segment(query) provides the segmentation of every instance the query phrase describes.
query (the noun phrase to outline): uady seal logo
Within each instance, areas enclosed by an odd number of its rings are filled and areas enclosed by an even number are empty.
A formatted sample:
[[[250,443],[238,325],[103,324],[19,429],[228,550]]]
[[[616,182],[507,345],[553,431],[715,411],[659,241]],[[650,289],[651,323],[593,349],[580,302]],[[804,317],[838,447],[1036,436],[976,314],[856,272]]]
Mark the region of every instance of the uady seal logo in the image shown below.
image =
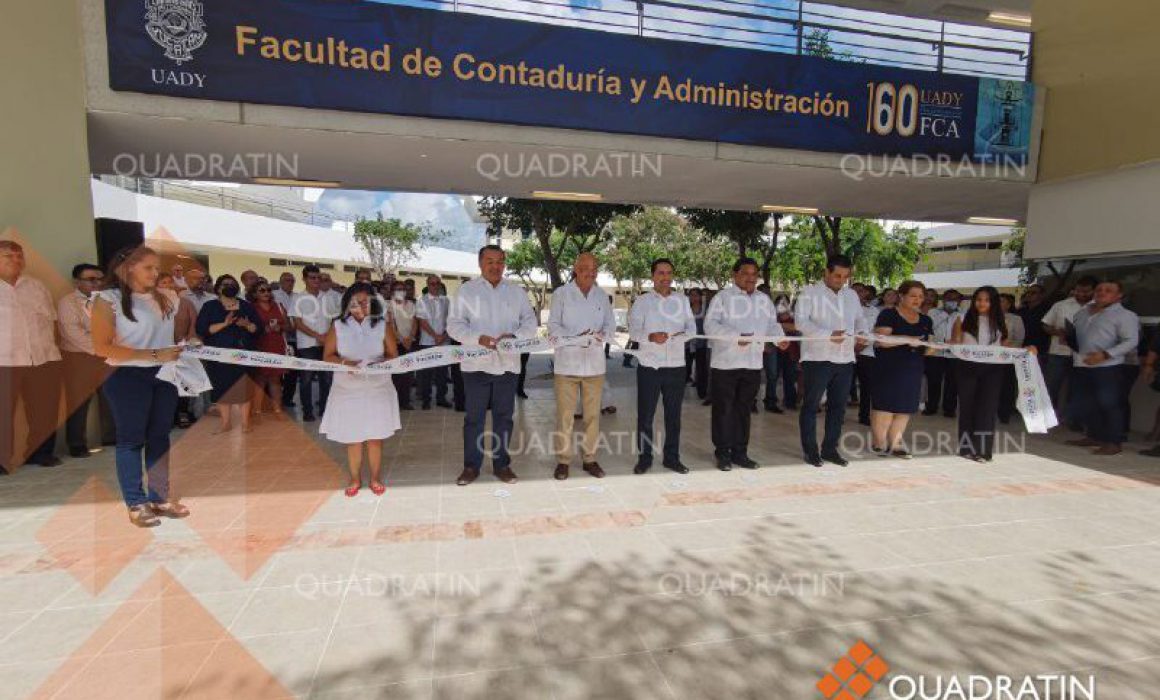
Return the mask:
[[[152,40],[165,49],[165,56],[179,64],[192,60],[192,52],[203,45],[207,37],[203,3],[199,0],[147,0],[146,31]]]

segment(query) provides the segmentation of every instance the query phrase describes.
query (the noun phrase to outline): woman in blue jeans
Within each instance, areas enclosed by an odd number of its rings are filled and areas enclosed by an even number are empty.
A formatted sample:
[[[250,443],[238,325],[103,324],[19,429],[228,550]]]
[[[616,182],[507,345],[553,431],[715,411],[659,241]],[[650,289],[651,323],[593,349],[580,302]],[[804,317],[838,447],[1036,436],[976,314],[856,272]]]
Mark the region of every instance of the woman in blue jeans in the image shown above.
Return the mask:
[[[176,387],[157,378],[159,365],[179,358],[182,348],[175,346],[175,321],[181,307],[175,294],[155,287],[160,271],[160,257],[147,246],[123,249],[113,258],[108,275],[109,287],[97,295],[92,309],[92,335],[96,354],[105,358],[115,369],[104,384],[104,390],[114,416],[117,436],[116,459],[118,478],[131,523],[139,527],[154,527],[160,524],[160,517],[183,518],[190,514],[187,508],[169,499],[168,466],[169,436],[178,399]]]

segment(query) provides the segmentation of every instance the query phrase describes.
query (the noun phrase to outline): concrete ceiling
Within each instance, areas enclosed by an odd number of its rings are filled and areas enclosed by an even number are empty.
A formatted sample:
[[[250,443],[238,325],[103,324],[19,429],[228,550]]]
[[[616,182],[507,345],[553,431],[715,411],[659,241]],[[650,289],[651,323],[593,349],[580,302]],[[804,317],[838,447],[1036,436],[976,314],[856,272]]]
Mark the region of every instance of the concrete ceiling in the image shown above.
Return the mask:
[[[964,221],[973,215],[1024,220],[1031,182],[972,177],[851,177],[838,155],[609,135],[607,145],[595,135],[559,130],[561,144],[514,143],[493,138],[447,138],[256,124],[242,124],[118,113],[89,112],[91,169],[98,174],[121,174],[136,161],[148,176],[164,154],[220,154],[263,153],[294,154],[298,179],[339,181],[344,189],[357,189],[528,197],[535,190],[600,193],[605,201],[752,210],[765,204],[814,207],[827,214],[927,221]],[[601,156],[620,152],[650,154],[636,174],[627,160],[622,173],[595,168]],[[560,177],[546,176],[533,163],[546,167],[583,156],[588,164],[581,172]],[[231,180],[202,173],[162,172],[156,176]],[[487,126],[486,136],[502,136],[516,127]],[[508,171],[494,178],[484,175],[498,166]]]
[[[829,4],[873,11],[939,20],[994,26],[987,22],[987,16],[994,11],[1008,12],[1020,15],[1031,16],[1033,0],[821,0]]]

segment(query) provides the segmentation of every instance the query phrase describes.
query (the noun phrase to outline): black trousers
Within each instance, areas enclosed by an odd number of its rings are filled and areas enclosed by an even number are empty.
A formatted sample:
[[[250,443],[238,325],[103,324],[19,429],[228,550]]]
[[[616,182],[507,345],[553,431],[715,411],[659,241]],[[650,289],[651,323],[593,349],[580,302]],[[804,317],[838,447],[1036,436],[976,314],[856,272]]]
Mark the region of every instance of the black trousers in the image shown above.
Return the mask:
[[[996,417],[1005,365],[958,361],[956,368],[959,404],[958,425],[958,453],[991,458],[994,450]]]
[[[107,399],[99,389],[113,370],[102,358],[86,353],[63,352],[66,405],[69,412],[66,424],[66,442],[70,452],[84,452],[88,450],[87,430],[89,411],[94,395],[98,401],[102,445],[115,444],[116,436],[112,415]]]
[[[863,424],[869,424],[872,407],[872,398],[870,388],[870,377],[874,368],[875,357],[858,355],[856,359],[855,372],[859,386],[859,406],[858,421]]]
[[[1076,367],[1069,378],[1069,391],[1074,398],[1068,405],[1069,417],[1082,423],[1085,427],[1087,437],[1102,443],[1118,445],[1122,442],[1127,426],[1124,410],[1127,394],[1132,387],[1125,385],[1126,376],[1122,366],[1092,367]]]
[[[703,400],[707,398],[709,393],[709,378],[710,374],[709,361],[709,349],[706,347],[695,350],[693,354],[694,372],[694,382],[698,398]]]
[[[803,373],[804,395],[799,416],[799,430],[803,454],[808,458],[815,458],[819,456],[818,444],[816,432],[817,410],[823,395],[827,396],[825,431],[820,455],[832,455],[837,453],[842,434],[842,426],[854,371],[853,364],[805,361],[801,363]]]
[[[1002,424],[1007,424],[1016,412],[1016,400],[1018,392],[1015,369],[1013,365],[1005,365],[1000,390],[999,402],[997,412],[999,420]]]
[[[740,458],[746,457],[750,435],[750,424],[753,404],[760,389],[762,369],[712,369],[710,386],[712,439],[717,457]]]
[[[682,404],[686,380],[684,367],[652,368],[638,365],[637,372],[638,389],[637,400],[637,452],[641,463],[652,464],[654,449],[654,421],[658,402],[663,400],[665,436],[663,450],[663,460],[666,465],[679,463]]]
[[[418,372],[418,392],[421,405],[429,406],[431,402],[432,387],[433,385],[436,402],[445,402],[450,378],[449,366],[443,366],[423,369]],[[419,346],[421,351],[435,346]]]
[[[953,415],[958,403],[959,394],[955,366],[960,361],[950,358],[927,356],[924,360],[924,371],[927,381],[927,400],[925,408],[925,413],[934,413],[941,409],[944,414]]]
[[[399,400],[400,408],[408,408],[412,406],[412,389],[415,383],[415,372],[406,372],[404,373],[392,374],[391,378],[397,392]],[[402,356],[413,351],[407,350],[400,344],[398,347],[398,355]]]
[[[520,370],[517,382],[517,394],[520,394],[524,393],[527,371],[527,366],[530,359],[530,353],[521,353],[520,358]]]
[[[294,398],[295,392],[298,382],[298,371],[294,370],[287,370],[282,377],[282,392],[281,401],[284,407],[290,407],[294,405]],[[296,344],[292,343],[288,343],[289,349],[297,356]]]

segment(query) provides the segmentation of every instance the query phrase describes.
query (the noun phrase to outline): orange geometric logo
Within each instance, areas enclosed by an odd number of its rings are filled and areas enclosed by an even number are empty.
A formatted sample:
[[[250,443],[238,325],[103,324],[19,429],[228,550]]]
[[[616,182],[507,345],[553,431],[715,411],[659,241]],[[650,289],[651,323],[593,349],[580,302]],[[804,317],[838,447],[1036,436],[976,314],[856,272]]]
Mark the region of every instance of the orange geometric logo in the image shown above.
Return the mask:
[[[830,700],[860,700],[889,672],[889,666],[865,642],[861,640],[848,651],[847,655],[839,659],[830,670],[816,685],[821,694]]]

